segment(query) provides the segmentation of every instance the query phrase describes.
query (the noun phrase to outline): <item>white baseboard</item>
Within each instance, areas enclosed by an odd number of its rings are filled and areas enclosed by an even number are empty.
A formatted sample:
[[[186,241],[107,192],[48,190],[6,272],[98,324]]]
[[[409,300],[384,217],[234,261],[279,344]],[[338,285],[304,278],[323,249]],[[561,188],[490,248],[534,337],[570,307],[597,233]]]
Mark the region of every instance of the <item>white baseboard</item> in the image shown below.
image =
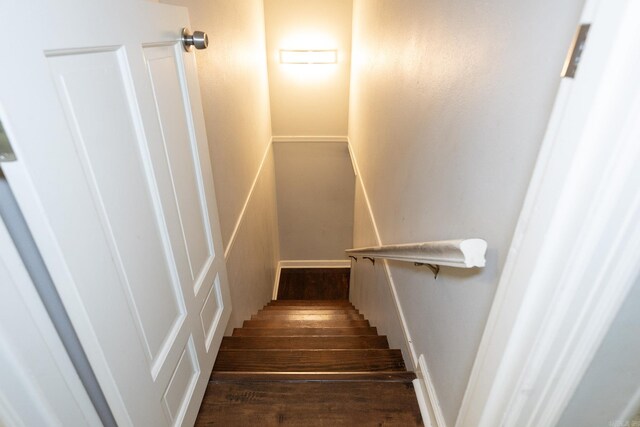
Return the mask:
[[[351,260],[281,260],[279,263],[279,268],[350,268],[351,264]]]
[[[416,396],[420,409],[424,425],[434,427],[446,427],[446,423],[444,419],[434,387],[430,377],[426,361],[422,353],[418,359],[418,367],[416,370],[417,379],[413,381]]]
[[[281,261],[279,261],[276,269],[275,280],[273,289],[272,300],[276,300],[277,298],[279,286],[280,277],[281,269]]]
[[[272,298],[277,299],[280,277],[282,268],[351,268],[351,260],[282,260],[278,262]]]
[[[335,142],[340,143],[347,143],[347,136],[297,136],[273,136],[271,140],[275,143],[282,142],[298,142],[302,143],[309,142],[316,142],[331,143]]]

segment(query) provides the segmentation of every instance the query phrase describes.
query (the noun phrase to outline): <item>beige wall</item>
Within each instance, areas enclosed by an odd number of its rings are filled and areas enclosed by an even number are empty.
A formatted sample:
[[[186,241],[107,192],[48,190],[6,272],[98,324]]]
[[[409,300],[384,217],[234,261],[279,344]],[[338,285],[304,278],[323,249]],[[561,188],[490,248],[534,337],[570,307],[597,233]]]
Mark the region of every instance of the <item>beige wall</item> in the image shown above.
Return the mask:
[[[337,260],[346,258],[344,250],[352,247],[353,230],[354,174],[346,142],[274,142],[274,147],[281,260]]]
[[[412,370],[410,353],[404,335],[401,322],[395,305],[393,296],[383,263],[379,259],[374,265],[368,260],[359,258],[357,262],[351,262],[350,300],[358,309],[364,308],[366,315],[372,326],[377,327],[379,335],[387,335],[390,348],[401,349],[408,370]],[[356,179],[354,214],[354,226],[353,243],[354,247],[365,247],[378,245],[374,225],[366,203],[362,186],[360,180]]]
[[[166,3],[188,6],[192,30],[202,30],[208,33],[210,43],[208,49],[195,52],[198,64],[200,85],[219,213],[232,299],[233,310],[229,327],[236,325],[270,299],[278,257],[277,220],[273,165],[270,143],[271,134],[268,85],[265,50],[263,1],[259,0],[167,0]],[[264,157],[265,161],[249,201],[249,196]],[[242,216],[243,208],[248,199],[247,207]]]
[[[270,148],[266,157],[233,244],[227,256],[227,265],[228,275],[231,286],[231,297],[233,305],[233,309],[226,333],[231,334],[233,327],[241,327],[243,321],[248,319],[266,304],[271,299],[274,285],[276,265],[279,260],[278,245],[278,225],[273,153]]]
[[[265,23],[273,134],[280,136],[284,135],[307,136],[346,135],[347,129],[351,36],[352,0],[265,0]],[[279,49],[322,49],[338,49],[339,53],[338,65],[284,65],[279,63]]]
[[[400,263],[389,264],[416,355],[424,353],[447,424],[454,425],[516,222],[558,85],[560,70],[578,20],[583,1],[526,0],[514,2],[499,0],[478,1],[466,0],[354,0],[353,17],[353,58],[350,101],[349,134],[382,243],[398,243],[476,237],[488,240],[487,267],[480,270],[462,270],[443,267],[437,281],[428,269]],[[372,319],[379,306],[364,298],[360,310]],[[356,231],[363,219],[356,215]]]

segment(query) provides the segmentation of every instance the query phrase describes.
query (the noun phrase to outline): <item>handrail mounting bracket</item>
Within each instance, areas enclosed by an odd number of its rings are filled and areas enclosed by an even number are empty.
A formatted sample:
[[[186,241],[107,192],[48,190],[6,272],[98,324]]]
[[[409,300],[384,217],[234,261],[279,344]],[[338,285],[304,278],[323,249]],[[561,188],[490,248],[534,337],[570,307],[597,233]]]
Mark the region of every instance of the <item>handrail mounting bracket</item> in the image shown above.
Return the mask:
[[[414,265],[417,266],[427,266],[434,274],[434,279],[437,279],[440,269],[440,267],[441,266],[437,265],[426,263],[415,262]]]

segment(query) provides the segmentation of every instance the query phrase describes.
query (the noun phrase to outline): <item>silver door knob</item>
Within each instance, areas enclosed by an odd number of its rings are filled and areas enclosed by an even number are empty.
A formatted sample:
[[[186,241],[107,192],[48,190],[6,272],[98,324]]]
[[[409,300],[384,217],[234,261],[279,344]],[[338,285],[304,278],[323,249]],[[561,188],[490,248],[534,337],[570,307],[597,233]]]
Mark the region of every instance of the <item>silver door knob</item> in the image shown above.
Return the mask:
[[[208,45],[208,37],[206,33],[201,31],[195,31],[192,35],[187,27],[182,29],[181,38],[183,46],[186,51],[190,51],[192,46],[198,49],[206,49]]]

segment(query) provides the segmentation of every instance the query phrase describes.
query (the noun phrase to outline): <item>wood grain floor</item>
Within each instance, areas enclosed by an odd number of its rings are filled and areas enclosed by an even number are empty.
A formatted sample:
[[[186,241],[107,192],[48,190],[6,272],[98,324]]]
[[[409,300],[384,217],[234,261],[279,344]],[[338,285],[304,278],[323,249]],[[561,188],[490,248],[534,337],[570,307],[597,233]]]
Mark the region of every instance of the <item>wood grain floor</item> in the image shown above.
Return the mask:
[[[337,299],[318,300],[279,300],[271,302],[244,323],[242,328],[234,329],[232,336],[223,339],[195,426],[423,426],[412,382],[416,375],[406,371],[400,350],[389,349],[386,337],[377,335],[377,332],[349,301]]]
[[[401,427],[422,425],[413,388],[411,383],[359,382],[240,382],[211,381],[208,386],[205,399],[201,409],[201,414],[216,414],[208,417],[200,416],[196,426],[396,426]]]

